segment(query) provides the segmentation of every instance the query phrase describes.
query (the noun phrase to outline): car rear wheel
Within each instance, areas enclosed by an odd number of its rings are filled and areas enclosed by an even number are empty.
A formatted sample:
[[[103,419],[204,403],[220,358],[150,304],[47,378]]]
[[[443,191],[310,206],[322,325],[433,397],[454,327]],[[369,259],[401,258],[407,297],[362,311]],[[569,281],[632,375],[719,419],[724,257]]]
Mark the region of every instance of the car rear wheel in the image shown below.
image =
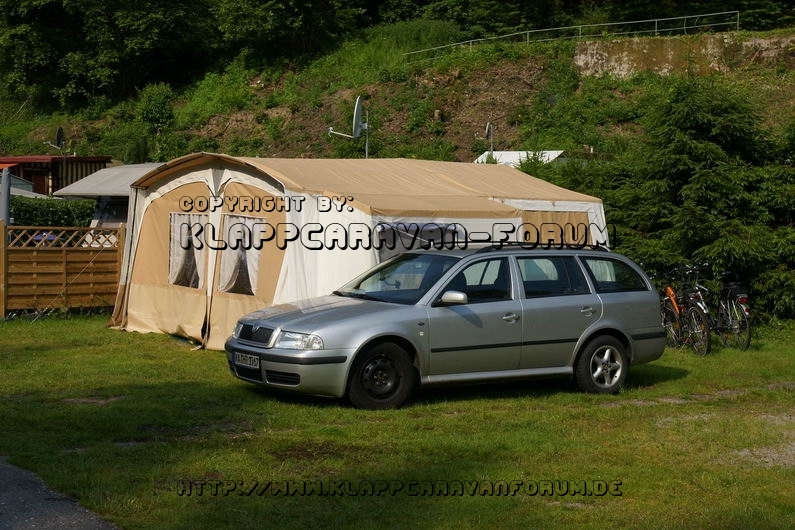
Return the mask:
[[[348,391],[348,397],[350,401],[356,408],[369,409],[383,409],[398,408],[407,401],[413,391],[415,384],[415,372],[411,360],[406,352],[396,344],[390,343],[380,343],[359,354],[354,361],[349,378]]]
[[[623,344],[613,337],[603,336],[592,340],[586,347],[578,359],[575,368],[575,378],[578,386],[582,391],[591,393],[618,394],[627,374],[628,363]]]

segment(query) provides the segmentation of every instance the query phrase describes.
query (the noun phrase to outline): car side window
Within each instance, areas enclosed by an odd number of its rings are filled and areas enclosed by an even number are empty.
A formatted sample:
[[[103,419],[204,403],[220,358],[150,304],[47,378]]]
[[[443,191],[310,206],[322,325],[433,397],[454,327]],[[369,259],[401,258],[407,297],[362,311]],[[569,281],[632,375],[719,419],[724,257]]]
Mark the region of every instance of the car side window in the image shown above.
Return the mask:
[[[567,257],[517,257],[524,289],[525,297],[529,298],[536,297],[569,295],[574,294],[583,294],[589,292],[588,286],[582,271],[573,258]]]
[[[646,283],[634,269],[622,261],[608,258],[585,257],[584,261],[590,273],[596,287],[597,292],[603,293],[633,291],[643,291],[648,290]]]
[[[445,289],[459,291],[466,294],[470,303],[480,303],[507,300],[511,300],[511,284],[509,264],[507,258],[499,258],[479,261],[470,265],[455,275]]]

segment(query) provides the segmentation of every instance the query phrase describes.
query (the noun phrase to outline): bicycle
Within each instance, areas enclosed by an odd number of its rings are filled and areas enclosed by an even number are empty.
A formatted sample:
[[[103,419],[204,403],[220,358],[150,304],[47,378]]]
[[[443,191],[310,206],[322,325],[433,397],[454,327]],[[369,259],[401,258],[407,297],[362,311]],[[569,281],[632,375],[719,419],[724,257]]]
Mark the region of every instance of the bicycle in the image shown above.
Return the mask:
[[[744,351],[749,347],[751,340],[751,330],[750,315],[747,290],[731,271],[724,271],[721,275],[722,285],[718,301],[718,314],[715,328],[724,346],[730,345]]]
[[[674,289],[671,285],[666,285],[663,290],[664,295],[661,299],[661,306],[662,324],[666,331],[666,344],[670,347],[678,347],[682,345],[682,327],[680,317],[680,309],[677,300],[677,295]]]
[[[667,344],[673,347],[688,345],[698,355],[703,356],[709,354],[711,350],[711,340],[712,316],[703,296],[709,291],[698,283],[698,274],[703,266],[697,264],[677,267],[668,275],[681,278],[682,289],[680,294],[669,284],[664,287],[661,302],[661,314],[663,326],[666,330]],[[695,276],[694,281],[688,281],[691,275]]]

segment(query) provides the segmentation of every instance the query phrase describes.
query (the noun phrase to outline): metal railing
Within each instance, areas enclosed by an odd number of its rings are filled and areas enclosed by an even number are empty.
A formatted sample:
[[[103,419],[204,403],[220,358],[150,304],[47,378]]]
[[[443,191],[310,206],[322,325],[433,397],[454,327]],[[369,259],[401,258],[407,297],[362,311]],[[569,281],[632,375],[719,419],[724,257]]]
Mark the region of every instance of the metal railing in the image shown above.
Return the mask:
[[[526,44],[564,39],[587,39],[634,35],[666,35],[699,33],[709,31],[739,31],[739,11],[724,12],[624,22],[592,24],[522,31],[505,35],[475,39],[404,53],[404,58],[409,62],[415,62],[434,59],[454,51],[472,51],[477,45],[498,41],[521,42]]]

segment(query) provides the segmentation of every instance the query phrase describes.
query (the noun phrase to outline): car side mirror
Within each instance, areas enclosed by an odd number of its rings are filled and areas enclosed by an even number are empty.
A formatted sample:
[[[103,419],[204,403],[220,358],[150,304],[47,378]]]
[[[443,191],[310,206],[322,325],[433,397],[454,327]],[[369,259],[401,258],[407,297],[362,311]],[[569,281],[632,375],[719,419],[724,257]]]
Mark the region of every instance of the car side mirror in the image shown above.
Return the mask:
[[[453,290],[449,290],[444,292],[440,300],[439,306],[440,305],[446,306],[451,305],[462,305],[468,303],[468,297],[465,293],[458,291]]]

